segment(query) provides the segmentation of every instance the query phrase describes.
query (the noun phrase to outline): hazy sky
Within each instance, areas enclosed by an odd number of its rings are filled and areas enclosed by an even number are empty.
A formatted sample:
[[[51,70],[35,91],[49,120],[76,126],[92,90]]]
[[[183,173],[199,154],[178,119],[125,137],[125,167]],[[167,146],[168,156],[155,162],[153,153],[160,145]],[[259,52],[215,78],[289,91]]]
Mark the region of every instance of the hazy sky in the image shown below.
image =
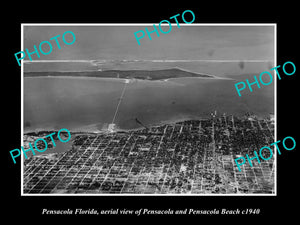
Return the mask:
[[[144,38],[140,39],[141,45],[138,45],[133,33],[139,30],[145,30],[146,27],[151,31],[154,27],[148,26],[28,26],[24,25],[24,49],[28,48],[29,51],[33,51],[33,45],[39,46],[40,42],[47,41],[58,34],[62,35],[65,31],[72,31],[76,36],[76,42],[72,45],[65,45],[60,36],[59,41],[62,49],[58,49],[54,40],[50,41],[53,45],[52,53],[48,55],[41,55],[40,60],[80,60],[107,59],[122,60],[161,59],[194,59],[207,60],[211,59],[222,60],[273,60],[274,52],[274,26],[194,26],[181,26],[179,29],[176,24],[172,24],[172,29],[170,33],[166,34],[160,33],[159,37],[154,33],[151,34],[152,40],[149,40],[147,33]],[[38,59],[34,53],[32,59]]]

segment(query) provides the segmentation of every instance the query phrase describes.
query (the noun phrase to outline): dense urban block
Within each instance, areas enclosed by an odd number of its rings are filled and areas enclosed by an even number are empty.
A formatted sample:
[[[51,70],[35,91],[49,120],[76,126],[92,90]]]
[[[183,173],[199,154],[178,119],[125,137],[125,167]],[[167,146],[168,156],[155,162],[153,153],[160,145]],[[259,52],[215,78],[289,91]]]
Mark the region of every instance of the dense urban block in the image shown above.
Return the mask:
[[[24,193],[37,194],[77,193],[106,194],[269,194],[274,193],[274,181],[275,167],[273,158],[267,161],[252,161],[253,167],[250,167],[248,163],[241,166],[241,173],[233,160],[246,154],[253,157],[253,151],[269,145],[274,142],[274,125],[272,119],[260,119],[253,115],[248,114],[243,117],[237,117],[230,115],[217,116],[213,113],[210,118],[199,120],[190,120],[135,130],[127,131],[96,133],[78,133],[72,132],[73,142],[71,147],[67,152],[32,156],[24,161]],[[34,135],[25,135],[24,139],[26,143],[49,133],[45,132]]]

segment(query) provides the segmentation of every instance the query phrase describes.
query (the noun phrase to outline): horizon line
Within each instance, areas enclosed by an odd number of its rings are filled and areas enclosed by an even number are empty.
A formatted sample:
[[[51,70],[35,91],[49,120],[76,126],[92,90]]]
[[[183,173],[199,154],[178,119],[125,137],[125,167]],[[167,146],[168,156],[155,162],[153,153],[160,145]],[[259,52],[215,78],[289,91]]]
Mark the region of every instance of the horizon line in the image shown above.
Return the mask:
[[[178,59],[168,59],[164,60],[154,59],[128,59],[130,60],[124,59],[89,59],[83,60],[85,59],[78,60],[74,60],[70,59],[72,60],[32,60],[34,61],[27,60],[23,60],[24,63],[28,63],[47,62],[93,62],[95,63],[119,61],[124,62],[144,62],[142,61],[148,62],[146,61],[155,62],[199,62],[203,61],[210,62],[208,61],[215,62],[267,62],[274,61],[274,59],[260,59],[262,60],[254,59],[187,59],[189,60],[183,59],[184,60]]]

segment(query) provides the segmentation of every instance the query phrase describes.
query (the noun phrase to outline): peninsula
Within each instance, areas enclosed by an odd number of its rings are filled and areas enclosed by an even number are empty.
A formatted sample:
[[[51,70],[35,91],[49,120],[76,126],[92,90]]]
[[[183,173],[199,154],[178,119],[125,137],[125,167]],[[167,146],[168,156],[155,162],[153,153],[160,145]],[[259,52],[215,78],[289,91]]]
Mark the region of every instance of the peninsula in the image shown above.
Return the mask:
[[[171,68],[173,69],[155,70],[116,70],[94,71],[68,72],[24,72],[24,77],[31,77],[54,76],[61,76],[84,77],[88,77],[109,78],[133,79],[152,80],[163,80],[173,78],[193,77],[208,78],[214,78],[214,76],[205,74],[195,73],[177,68]]]

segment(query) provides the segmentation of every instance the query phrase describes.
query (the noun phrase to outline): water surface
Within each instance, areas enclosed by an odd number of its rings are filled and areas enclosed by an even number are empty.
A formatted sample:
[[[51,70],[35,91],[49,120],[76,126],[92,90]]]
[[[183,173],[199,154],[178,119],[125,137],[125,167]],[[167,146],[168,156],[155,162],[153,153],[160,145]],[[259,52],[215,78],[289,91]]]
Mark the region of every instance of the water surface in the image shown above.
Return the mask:
[[[254,91],[245,90],[239,98],[233,84],[246,78],[253,79],[253,75],[249,74],[247,75],[233,76],[237,80],[190,78],[171,79],[167,82],[163,81],[156,81],[136,80],[128,84],[115,121],[118,127],[122,129],[130,129],[140,127],[135,121],[136,117],[146,125],[157,124],[162,122],[188,118],[197,118],[209,116],[212,111],[216,110],[220,113],[224,113],[238,115],[242,115],[247,112],[251,112],[263,117],[274,111],[274,85],[264,86],[260,89],[253,87]],[[31,130],[59,129],[64,128],[71,130],[100,130],[106,128],[109,123],[111,123],[121,94],[124,86],[124,80],[100,78],[44,77],[38,77],[36,78],[24,78],[24,120],[25,132]]]

